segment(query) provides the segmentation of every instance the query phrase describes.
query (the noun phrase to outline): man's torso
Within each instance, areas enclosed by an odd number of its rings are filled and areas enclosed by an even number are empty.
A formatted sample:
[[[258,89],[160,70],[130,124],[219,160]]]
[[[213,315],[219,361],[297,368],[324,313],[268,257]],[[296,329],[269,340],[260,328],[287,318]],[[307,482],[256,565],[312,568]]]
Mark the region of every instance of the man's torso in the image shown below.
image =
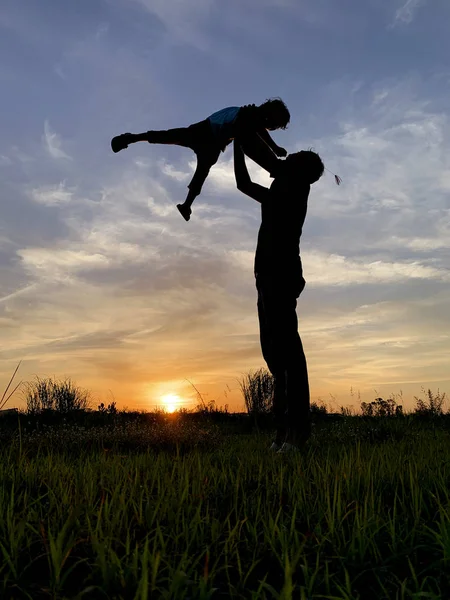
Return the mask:
[[[310,188],[308,184],[290,190],[281,182],[274,180],[267,200],[262,203],[261,208],[262,220],[258,235],[258,239],[254,265],[256,278],[296,284],[302,276],[302,268],[300,256],[300,239],[307,210],[307,204]]]

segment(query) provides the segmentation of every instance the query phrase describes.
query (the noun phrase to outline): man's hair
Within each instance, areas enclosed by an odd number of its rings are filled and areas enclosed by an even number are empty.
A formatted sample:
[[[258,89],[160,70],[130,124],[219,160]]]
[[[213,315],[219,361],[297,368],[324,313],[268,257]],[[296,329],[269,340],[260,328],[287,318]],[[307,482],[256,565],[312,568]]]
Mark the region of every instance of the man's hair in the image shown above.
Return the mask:
[[[285,162],[291,175],[298,174],[301,178],[305,177],[309,184],[312,184],[319,180],[322,176],[325,168],[322,160],[320,156],[310,148],[310,149],[294,153],[289,155],[284,162]]]
[[[281,98],[277,97],[275,98],[271,98],[266,100],[261,106],[265,107],[269,107],[277,111],[279,115],[281,124],[280,128],[285,130],[290,121],[290,113],[286,105]]]

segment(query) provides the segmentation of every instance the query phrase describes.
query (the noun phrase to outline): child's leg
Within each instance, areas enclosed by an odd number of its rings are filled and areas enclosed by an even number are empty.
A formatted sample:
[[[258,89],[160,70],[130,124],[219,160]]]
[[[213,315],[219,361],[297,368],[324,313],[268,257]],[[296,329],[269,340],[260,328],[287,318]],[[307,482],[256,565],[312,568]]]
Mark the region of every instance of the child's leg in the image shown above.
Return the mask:
[[[160,144],[167,144],[178,145],[186,147],[191,147],[192,143],[192,136],[188,130],[188,128],[173,128],[175,129],[153,131],[149,131],[137,134],[127,133],[122,134],[113,138],[111,142],[112,151],[117,152],[128,147],[129,144],[140,142],[144,142]]]
[[[145,141],[156,144],[167,144],[183,146],[192,148],[193,141],[192,136],[188,128],[175,128],[167,130],[152,130],[140,135],[145,135]]]
[[[270,173],[272,176],[275,174],[279,161],[275,154],[260,136],[255,132],[253,133],[247,133],[239,135],[237,138],[245,154],[260,166]]]
[[[177,204],[177,208],[185,220],[189,222],[191,214],[192,213],[191,206],[198,194],[190,189],[186,199],[183,204]]]
[[[216,163],[220,154],[220,148],[216,147],[210,131],[210,126],[207,121],[203,121],[186,128],[176,128],[167,130],[149,131],[137,134],[127,133],[112,138],[111,147],[115,153],[127,147],[131,143],[143,141],[158,144],[169,144],[187,147],[193,150],[197,156],[197,167],[189,186],[189,193],[184,203],[176,206],[186,221],[190,219],[192,203],[199,194],[212,166]]]
[[[206,147],[207,148],[197,151],[197,165],[196,170],[192,179],[188,186],[189,190],[188,196],[183,204],[178,204],[177,207],[181,214],[182,214],[186,221],[189,221],[192,210],[191,207],[195,199],[201,192],[202,187],[209,173],[211,168],[217,161],[220,154],[220,150]]]

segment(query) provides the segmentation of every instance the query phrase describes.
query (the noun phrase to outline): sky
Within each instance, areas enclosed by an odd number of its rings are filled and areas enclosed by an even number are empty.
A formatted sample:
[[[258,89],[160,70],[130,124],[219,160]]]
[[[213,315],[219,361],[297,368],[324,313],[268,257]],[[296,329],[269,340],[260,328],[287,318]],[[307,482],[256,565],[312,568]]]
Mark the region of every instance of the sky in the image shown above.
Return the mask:
[[[67,378],[92,392],[93,404],[115,400],[120,408],[152,410],[168,395],[177,396],[183,408],[195,407],[197,390],[205,401],[237,411],[245,409],[238,382],[248,373],[265,366],[260,350],[253,263],[261,206],[235,189],[231,145],[219,158],[193,207],[192,219],[186,224],[175,205],[185,199],[196,156],[186,148],[138,144],[113,155],[109,140],[119,133],[187,126],[224,107],[263,102],[270,97],[282,97],[292,113],[289,129],[273,132],[274,140],[290,152],[313,147],[343,182],[339,188],[329,172],[312,187],[300,246],[306,287],[298,302],[299,329],[308,363],[312,401],[323,401],[333,409],[393,395],[409,410],[424,388],[450,392],[450,200],[450,137],[449,118],[450,68],[450,2],[444,0],[141,0],[1,0],[0,19],[0,396],[20,359],[19,380],[30,381],[37,377]],[[247,158],[253,180],[270,186],[270,177]],[[20,393],[6,407],[25,405]]]

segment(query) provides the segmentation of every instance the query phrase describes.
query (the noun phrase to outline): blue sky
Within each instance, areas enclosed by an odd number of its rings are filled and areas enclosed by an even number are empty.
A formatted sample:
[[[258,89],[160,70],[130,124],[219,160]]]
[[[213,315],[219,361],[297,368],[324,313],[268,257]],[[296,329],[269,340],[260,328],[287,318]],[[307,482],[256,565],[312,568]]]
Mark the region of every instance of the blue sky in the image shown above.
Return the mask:
[[[407,407],[423,388],[450,390],[449,355],[450,138],[448,100],[450,89],[450,5],[443,0],[340,0],[79,0],[76,4],[52,0],[3,0],[0,10],[0,178],[0,391],[21,359],[20,377],[68,376],[92,390],[95,400],[106,401],[112,392],[120,406],[151,408],[165,394],[177,394],[187,402],[192,396],[191,380],[205,397],[238,410],[242,405],[237,379],[250,370],[265,366],[260,352],[252,261],[260,219],[259,206],[235,189],[231,149],[222,155],[195,203],[192,220],[184,223],[175,206],[184,199],[194,164],[192,153],[182,148],[137,144],[114,156],[109,147],[112,135],[188,125],[225,106],[262,102],[270,96],[281,96],[291,110],[290,128],[274,133],[276,142],[292,151],[313,146],[329,168],[344,179],[338,188],[329,172],[312,188],[301,248],[307,286],[298,304],[299,326],[309,365],[312,399],[358,407],[357,392],[365,401],[402,392]],[[271,184],[267,175],[248,160],[251,173],[259,183]]]

